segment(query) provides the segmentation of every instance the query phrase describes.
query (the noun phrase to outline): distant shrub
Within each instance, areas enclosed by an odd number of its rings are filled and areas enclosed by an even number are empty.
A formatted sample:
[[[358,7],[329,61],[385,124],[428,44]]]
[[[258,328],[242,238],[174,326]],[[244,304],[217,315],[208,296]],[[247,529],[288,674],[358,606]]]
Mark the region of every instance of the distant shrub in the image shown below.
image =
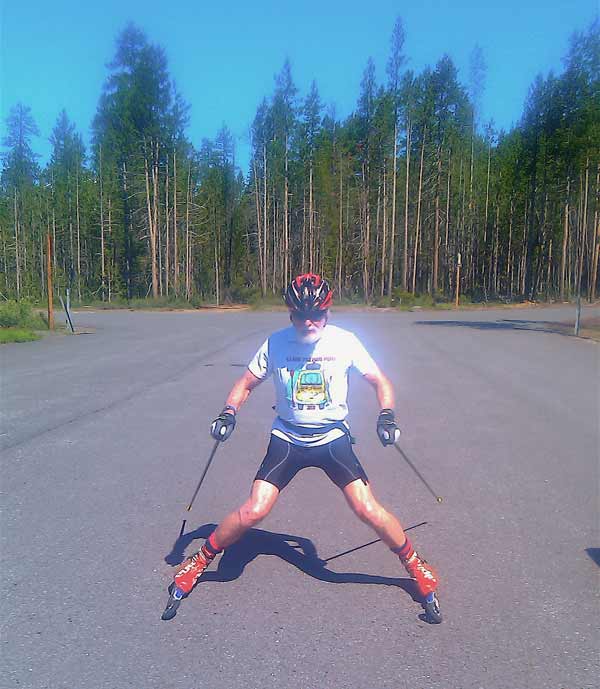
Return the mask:
[[[46,323],[38,314],[34,312],[30,303],[26,300],[14,301],[13,300],[0,303],[0,327],[27,327],[35,329],[42,329],[46,327]]]
[[[265,308],[269,309],[275,307],[280,307],[285,308],[284,302],[280,294],[274,294],[268,291],[264,298],[260,294],[259,290],[255,297],[249,302],[253,308],[258,309]]]
[[[402,307],[408,308],[414,305],[416,300],[416,296],[410,292],[406,291],[397,286],[392,292],[392,305]]]
[[[393,303],[393,298],[391,299],[386,295],[382,296],[378,296],[373,299],[372,305],[378,308],[386,308],[390,307]]]
[[[230,295],[232,303],[245,304],[253,304],[261,300],[261,292],[259,287],[253,286],[250,287],[245,285],[236,285],[231,288]]]
[[[435,301],[430,294],[415,294],[405,291],[400,288],[393,289],[391,305],[404,309],[409,309],[417,306],[425,308],[434,308],[436,305],[436,301],[439,302],[444,301],[438,296]]]

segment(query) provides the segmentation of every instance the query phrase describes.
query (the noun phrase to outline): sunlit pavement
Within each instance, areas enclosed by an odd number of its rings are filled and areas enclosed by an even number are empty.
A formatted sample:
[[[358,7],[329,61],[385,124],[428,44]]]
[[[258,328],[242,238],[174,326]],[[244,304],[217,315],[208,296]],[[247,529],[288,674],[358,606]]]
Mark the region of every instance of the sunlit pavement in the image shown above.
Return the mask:
[[[464,312],[333,312],[333,322],[356,332],[395,384],[402,448],[445,501],[438,505],[398,453],[380,446],[375,435],[377,404],[371,389],[354,375],[350,384],[351,422],[358,452],[378,497],[409,527],[416,547],[440,570],[443,625],[424,623],[403,569],[373,533],[352,516],[338,490],[318,470],[303,471],[284,492],[270,517],[213,565],[170,623],[160,619],[175,564],[201,544],[213,525],[245,498],[268,441],[273,393],[270,381],[257,390],[240,413],[234,435],[219,450],[191,513],[185,511],[212,445],[207,426],[222,407],[228,389],[270,330],[286,326],[286,313],[76,312],[75,325],[91,334],[49,337],[39,342],[2,346],[1,541],[3,687],[146,689],[237,688],[344,689],[563,687],[592,688],[599,674],[598,396],[599,344],[553,332],[552,323],[573,319],[572,307]]]

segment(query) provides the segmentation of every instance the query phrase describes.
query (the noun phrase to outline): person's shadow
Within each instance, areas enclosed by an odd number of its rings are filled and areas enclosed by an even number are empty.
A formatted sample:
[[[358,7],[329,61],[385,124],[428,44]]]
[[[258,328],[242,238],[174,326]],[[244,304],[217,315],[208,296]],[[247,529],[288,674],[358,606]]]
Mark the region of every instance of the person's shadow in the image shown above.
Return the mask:
[[[219,561],[216,571],[206,571],[200,578],[197,585],[210,582],[227,582],[237,579],[245,569],[246,565],[261,555],[277,556],[296,567],[302,572],[322,581],[341,584],[346,583],[375,584],[398,587],[408,593],[416,603],[420,600],[413,581],[407,577],[388,577],[358,573],[337,573],[327,568],[328,562],[341,556],[379,542],[379,539],[325,559],[319,558],[314,544],[308,539],[294,535],[275,533],[259,529],[252,528],[236,543],[225,550]],[[206,539],[216,528],[216,524],[205,524],[193,531],[179,536],[165,560],[169,564],[174,566],[180,564],[185,558],[185,550],[195,539]],[[413,529],[426,523],[424,522],[409,528]]]

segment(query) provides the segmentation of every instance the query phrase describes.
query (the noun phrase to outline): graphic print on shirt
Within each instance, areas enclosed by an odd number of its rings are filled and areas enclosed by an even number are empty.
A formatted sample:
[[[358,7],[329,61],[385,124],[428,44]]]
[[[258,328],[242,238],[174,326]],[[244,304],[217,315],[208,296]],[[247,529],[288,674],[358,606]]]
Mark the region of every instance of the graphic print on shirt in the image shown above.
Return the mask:
[[[292,368],[289,364],[287,371],[289,376],[287,382],[287,398],[289,406],[293,409],[306,410],[325,409],[331,402],[328,380],[319,362],[307,362],[300,368]]]

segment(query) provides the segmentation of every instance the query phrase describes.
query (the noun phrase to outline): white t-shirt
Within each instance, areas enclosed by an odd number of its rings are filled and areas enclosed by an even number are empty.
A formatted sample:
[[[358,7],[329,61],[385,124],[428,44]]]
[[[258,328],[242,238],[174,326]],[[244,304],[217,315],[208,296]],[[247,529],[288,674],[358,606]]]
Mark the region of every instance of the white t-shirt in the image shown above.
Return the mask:
[[[276,396],[276,417],[272,429],[273,434],[296,445],[315,446],[326,444],[344,435],[344,431],[338,427],[319,434],[318,429],[331,423],[344,421],[348,413],[347,399],[349,370],[353,368],[363,375],[378,373],[378,367],[355,335],[341,328],[331,325],[326,325],[319,340],[312,344],[299,343],[293,326],[273,333],[262,345],[248,366],[249,371],[259,379],[264,380],[273,374]],[[317,434],[309,436],[295,433],[284,425],[280,419],[299,426],[316,429]]]

